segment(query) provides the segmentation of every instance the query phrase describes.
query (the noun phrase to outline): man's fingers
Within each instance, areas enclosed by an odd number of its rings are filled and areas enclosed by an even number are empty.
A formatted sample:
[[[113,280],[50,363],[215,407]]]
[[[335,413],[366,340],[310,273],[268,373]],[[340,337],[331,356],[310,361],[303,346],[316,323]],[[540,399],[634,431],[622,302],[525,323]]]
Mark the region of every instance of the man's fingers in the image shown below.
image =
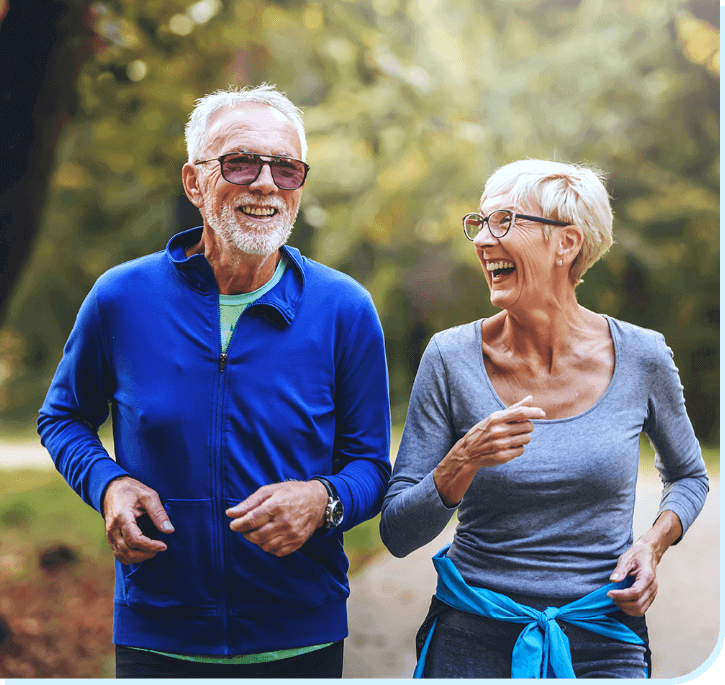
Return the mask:
[[[156,556],[158,551],[150,552],[129,548],[124,542],[115,548],[114,552],[116,557],[120,562],[125,564],[138,563],[148,560]]]
[[[167,533],[174,532],[174,528],[156,492],[151,490],[151,493],[139,498],[139,503],[150,518],[158,530]]]
[[[245,539],[252,543],[257,545],[266,552],[279,557],[288,555],[301,547],[307,538],[295,535],[290,535],[285,532],[280,531],[278,526],[272,522],[259,528],[242,534]]]
[[[144,535],[136,523],[135,518],[134,520],[125,522],[120,529],[123,540],[128,548],[154,553],[168,549],[166,544],[159,540],[154,540]]]
[[[256,509],[266,501],[270,497],[270,493],[265,490],[265,486],[256,491],[240,503],[226,510],[227,517],[235,518],[239,518],[244,516]]]
[[[239,517],[231,522],[230,526],[233,531],[242,533],[259,529],[260,528],[271,521],[273,517],[272,512],[258,507]],[[229,509],[226,514],[232,516]]]

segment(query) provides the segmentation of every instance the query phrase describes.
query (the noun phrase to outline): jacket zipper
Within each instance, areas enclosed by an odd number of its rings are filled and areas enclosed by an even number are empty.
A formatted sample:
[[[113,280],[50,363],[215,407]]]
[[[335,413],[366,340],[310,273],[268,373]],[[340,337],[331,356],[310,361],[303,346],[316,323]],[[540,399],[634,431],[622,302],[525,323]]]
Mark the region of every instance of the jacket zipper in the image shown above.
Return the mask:
[[[221,352],[221,311],[217,294],[217,318],[216,339],[220,347],[218,384],[217,389],[217,402],[215,422],[215,437],[214,444],[215,448],[214,461],[215,490],[218,548],[219,552],[218,565],[220,577],[216,587],[223,588],[221,599],[222,634],[223,654],[228,654],[228,605],[226,585],[224,531],[224,509],[222,497],[221,441],[221,435],[224,383],[224,370],[228,354]]]
[[[227,523],[222,496],[222,475],[221,456],[223,399],[224,385],[224,373],[229,355],[221,350],[221,310],[217,295],[217,313],[218,317],[217,338],[220,347],[217,401],[217,411],[215,425],[215,490],[217,505],[217,513],[218,525],[217,529],[219,556],[220,577],[217,587],[223,588],[221,600],[222,630],[224,654],[228,653],[229,646],[228,631],[229,595],[229,579],[225,571],[225,560],[224,527]],[[227,345],[227,351],[231,344],[244,311],[243,311],[235,325]]]

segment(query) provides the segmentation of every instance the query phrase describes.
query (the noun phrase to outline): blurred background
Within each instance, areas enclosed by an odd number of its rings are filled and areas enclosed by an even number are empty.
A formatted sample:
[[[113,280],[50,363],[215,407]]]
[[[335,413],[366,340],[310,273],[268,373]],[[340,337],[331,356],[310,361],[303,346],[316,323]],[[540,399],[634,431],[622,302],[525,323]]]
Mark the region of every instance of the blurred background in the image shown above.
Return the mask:
[[[662,332],[673,350],[696,433],[706,447],[719,442],[719,10],[709,0],[249,0],[107,0],[0,0],[0,419],[4,441],[33,440],[34,422],[81,302],[99,275],[114,265],[163,248],[171,235],[202,221],[183,194],[180,171],[186,159],[182,128],[197,98],[222,86],[273,83],[304,110],[311,168],[291,243],[310,257],[352,275],[371,292],[385,330],[395,431],[404,423],[411,385],[423,350],[433,332],[494,313],[478,260],[461,230],[460,217],[476,209],[485,180],[498,166],[525,156],[586,163],[604,170],[615,214],[615,246],[586,276],[577,293],[583,306]],[[0,471],[0,578],[30,578],[24,552],[31,530],[38,536],[33,566],[51,592],[66,593],[56,571],[83,557],[91,566],[68,576],[74,584],[61,622],[65,627],[75,605],[80,632],[108,630],[108,608],[101,628],[85,625],[89,605],[108,591],[109,561],[97,515],[88,509],[88,530],[84,529],[85,506],[49,473]],[[17,651],[20,631],[44,636],[43,618],[20,629],[7,618],[31,591],[32,580],[11,599],[0,594],[0,650]],[[105,633],[100,632],[98,657],[77,655],[52,676],[89,662],[85,675],[103,674]],[[6,675],[47,676],[54,648],[37,649],[35,670],[7,671]]]

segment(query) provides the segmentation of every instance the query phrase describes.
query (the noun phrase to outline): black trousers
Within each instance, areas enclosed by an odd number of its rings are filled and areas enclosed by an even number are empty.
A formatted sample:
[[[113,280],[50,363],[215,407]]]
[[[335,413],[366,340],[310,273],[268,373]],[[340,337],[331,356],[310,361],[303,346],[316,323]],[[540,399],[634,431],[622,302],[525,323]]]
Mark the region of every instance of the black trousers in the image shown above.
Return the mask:
[[[339,641],[327,647],[294,657],[258,664],[210,664],[188,661],[140,650],[116,645],[116,678],[333,678],[338,679],[342,677],[343,659],[343,641]]]

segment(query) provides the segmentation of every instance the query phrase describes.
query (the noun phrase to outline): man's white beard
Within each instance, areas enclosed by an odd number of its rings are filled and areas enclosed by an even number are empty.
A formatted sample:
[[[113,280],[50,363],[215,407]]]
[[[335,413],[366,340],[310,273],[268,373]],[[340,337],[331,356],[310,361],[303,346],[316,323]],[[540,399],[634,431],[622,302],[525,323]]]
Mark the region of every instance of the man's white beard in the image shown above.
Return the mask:
[[[299,206],[293,216],[282,200],[277,200],[264,204],[265,207],[273,207],[278,210],[272,221],[263,225],[253,223],[252,219],[245,221],[245,216],[242,211],[237,211],[238,207],[248,204],[254,206],[258,206],[258,200],[247,197],[223,203],[219,213],[215,213],[211,203],[211,199],[207,196],[205,200],[205,216],[208,224],[214,231],[224,237],[239,250],[249,254],[267,256],[271,255],[287,242],[292,230]]]

